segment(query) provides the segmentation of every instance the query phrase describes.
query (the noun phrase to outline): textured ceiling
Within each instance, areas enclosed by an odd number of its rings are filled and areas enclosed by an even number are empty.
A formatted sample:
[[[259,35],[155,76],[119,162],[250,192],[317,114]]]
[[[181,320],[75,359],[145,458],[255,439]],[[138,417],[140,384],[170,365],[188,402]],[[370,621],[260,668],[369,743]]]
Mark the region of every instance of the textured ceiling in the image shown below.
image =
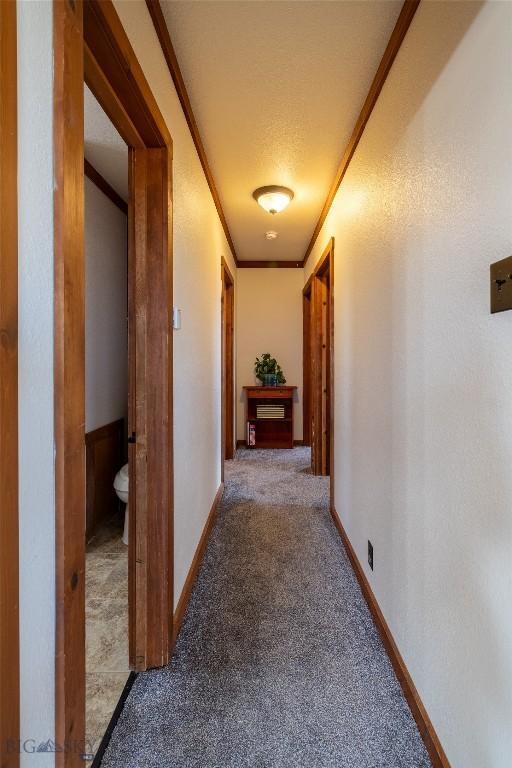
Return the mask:
[[[84,153],[86,158],[124,200],[128,201],[128,151],[125,143],[87,86],[84,86]]]
[[[232,0],[162,0],[161,4],[234,243],[240,260],[261,259],[297,260],[302,259],[341,158],[401,8],[403,2],[365,0],[358,2],[330,1]],[[250,196],[255,188],[273,183],[293,188],[296,197],[285,212],[273,216],[262,210]],[[275,241],[266,241],[265,232],[271,229],[280,233]]]

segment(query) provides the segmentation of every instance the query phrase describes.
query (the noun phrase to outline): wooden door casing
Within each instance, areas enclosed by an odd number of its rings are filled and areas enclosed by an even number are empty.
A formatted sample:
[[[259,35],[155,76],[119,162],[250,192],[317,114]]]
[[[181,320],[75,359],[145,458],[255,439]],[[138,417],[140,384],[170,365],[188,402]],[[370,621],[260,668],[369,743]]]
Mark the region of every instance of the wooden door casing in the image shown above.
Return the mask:
[[[84,233],[83,198],[84,154],[83,129],[84,79],[129,148],[129,180],[130,194],[128,215],[129,269],[129,421],[130,449],[129,641],[131,665],[138,670],[161,665],[169,660],[172,645],[173,587],[172,338],[172,139],[111,0],[74,1],[54,3],[54,152],[55,350],[56,592],[57,615],[56,638],[56,707],[55,736],[57,744],[85,744],[85,476],[84,401],[85,388]],[[56,765],[60,768],[77,768],[84,765],[80,749],[56,751]]]
[[[305,405],[305,418],[309,414],[309,432],[311,444],[311,464],[313,473],[319,475],[329,475],[331,479],[330,486],[331,506],[334,502],[334,308],[334,240],[331,239],[304,290],[304,302],[309,298],[309,307],[304,303],[304,325],[309,314],[309,334],[308,342],[310,367],[307,358],[308,350],[304,350],[305,358],[304,366],[305,380],[309,377],[310,403]]]
[[[131,148],[129,153],[130,173],[128,302],[129,386],[128,433],[132,439],[129,444],[129,518],[131,535],[129,539],[129,627],[130,667],[136,671],[168,663],[171,648],[173,604],[172,539],[172,522],[169,512],[172,508],[172,460],[171,445],[172,391],[171,282],[170,265],[167,256],[169,251],[171,160],[171,150],[164,148]]]
[[[303,443],[306,447],[311,445],[311,396],[312,364],[311,357],[312,353],[311,346],[311,333],[312,311],[311,283],[308,283],[303,292],[303,387],[302,391],[303,409]]]
[[[0,7],[0,238],[0,485],[2,491],[0,525],[0,765],[4,768],[18,768],[20,761],[18,745],[20,724],[19,660],[19,527],[18,488],[18,241],[17,200],[17,47],[16,2],[1,2]]]
[[[221,297],[221,368],[222,374],[221,391],[222,455],[222,480],[224,476],[224,470],[223,466],[224,460],[229,460],[234,457],[235,447],[235,431],[234,408],[235,404],[234,381],[234,331],[235,315],[234,292],[234,280],[225,260],[221,259],[221,280],[222,284]]]

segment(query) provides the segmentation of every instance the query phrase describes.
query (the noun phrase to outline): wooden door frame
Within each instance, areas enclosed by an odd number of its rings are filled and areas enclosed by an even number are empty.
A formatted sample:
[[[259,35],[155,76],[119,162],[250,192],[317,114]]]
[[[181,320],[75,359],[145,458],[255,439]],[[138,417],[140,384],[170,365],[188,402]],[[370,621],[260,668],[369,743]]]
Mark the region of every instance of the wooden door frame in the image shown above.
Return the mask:
[[[319,302],[319,295],[320,281],[328,274],[329,308],[329,408],[328,418],[329,424],[329,452],[330,500],[331,510],[334,506],[334,494],[335,476],[334,453],[335,438],[334,429],[334,399],[335,395],[334,380],[334,238],[331,237],[303,291],[304,296],[311,295],[311,336],[310,340],[311,354],[313,361],[318,357],[322,342],[320,325]],[[311,401],[311,410],[308,417],[313,416],[313,409],[321,410],[324,394],[321,375],[318,366],[310,373]],[[317,431],[316,435],[311,435],[312,463],[314,467],[322,466],[325,460],[322,456],[321,437]],[[307,377],[307,359],[304,363],[304,372]],[[324,471],[316,472],[323,475]]]
[[[171,187],[172,139],[111,0],[54,0],[54,229],[55,291],[54,363],[56,538],[56,744],[73,747],[55,752],[58,768],[76,768],[83,765],[80,746],[85,747],[85,454],[84,421],[85,410],[84,195],[83,87],[85,81],[129,147],[129,314],[131,346],[130,373],[129,433],[137,433],[136,442],[130,445],[130,495],[129,593],[130,597],[130,663],[135,670],[163,664],[169,660],[172,638],[173,592],[172,348],[172,200]]]
[[[221,278],[222,288],[221,311],[221,423],[222,445],[221,449],[222,465],[221,479],[224,480],[224,461],[234,458],[235,444],[235,420],[234,416],[235,400],[234,373],[234,337],[235,315],[234,279],[224,258],[221,257]]]
[[[19,686],[19,551],[18,466],[18,254],[17,197],[17,49],[16,2],[0,2],[0,9],[0,235],[0,486],[2,490],[2,508],[0,522],[0,763],[3,768],[17,768],[19,764],[20,697]]]
[[[303,414],[303,444],[306,446],[311,446],[311,336],[312,292],[311,288],[313,279],[313,275],[311,275],[303,289],[303,364],[303,385],[302,392]]]

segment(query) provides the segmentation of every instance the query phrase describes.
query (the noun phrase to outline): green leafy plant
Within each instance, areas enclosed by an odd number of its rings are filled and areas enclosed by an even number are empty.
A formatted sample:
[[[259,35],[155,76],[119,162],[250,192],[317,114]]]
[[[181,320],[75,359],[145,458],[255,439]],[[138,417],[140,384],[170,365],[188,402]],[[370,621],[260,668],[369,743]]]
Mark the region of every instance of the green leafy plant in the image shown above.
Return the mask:
[[[275,376],[275,384],[285,384],[286,380],[283,372],[280,366],[275,359],[269,353],[265,353],[260,357],[256,358],[254,371],[257,379],[264,383],[268,381],[267,376]]]

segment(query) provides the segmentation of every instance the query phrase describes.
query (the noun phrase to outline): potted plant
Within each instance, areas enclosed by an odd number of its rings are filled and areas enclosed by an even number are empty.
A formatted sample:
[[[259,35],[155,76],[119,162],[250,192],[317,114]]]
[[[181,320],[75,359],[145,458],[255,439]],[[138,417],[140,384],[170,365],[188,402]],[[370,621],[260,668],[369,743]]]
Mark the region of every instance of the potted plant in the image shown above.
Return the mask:
[[[287,383],[283,372],[277,361],[268,353],[264,353],[261,358],[257,357],[255,363],[255,372],[256,378],[260,381],[263,386],[277,386]]]

